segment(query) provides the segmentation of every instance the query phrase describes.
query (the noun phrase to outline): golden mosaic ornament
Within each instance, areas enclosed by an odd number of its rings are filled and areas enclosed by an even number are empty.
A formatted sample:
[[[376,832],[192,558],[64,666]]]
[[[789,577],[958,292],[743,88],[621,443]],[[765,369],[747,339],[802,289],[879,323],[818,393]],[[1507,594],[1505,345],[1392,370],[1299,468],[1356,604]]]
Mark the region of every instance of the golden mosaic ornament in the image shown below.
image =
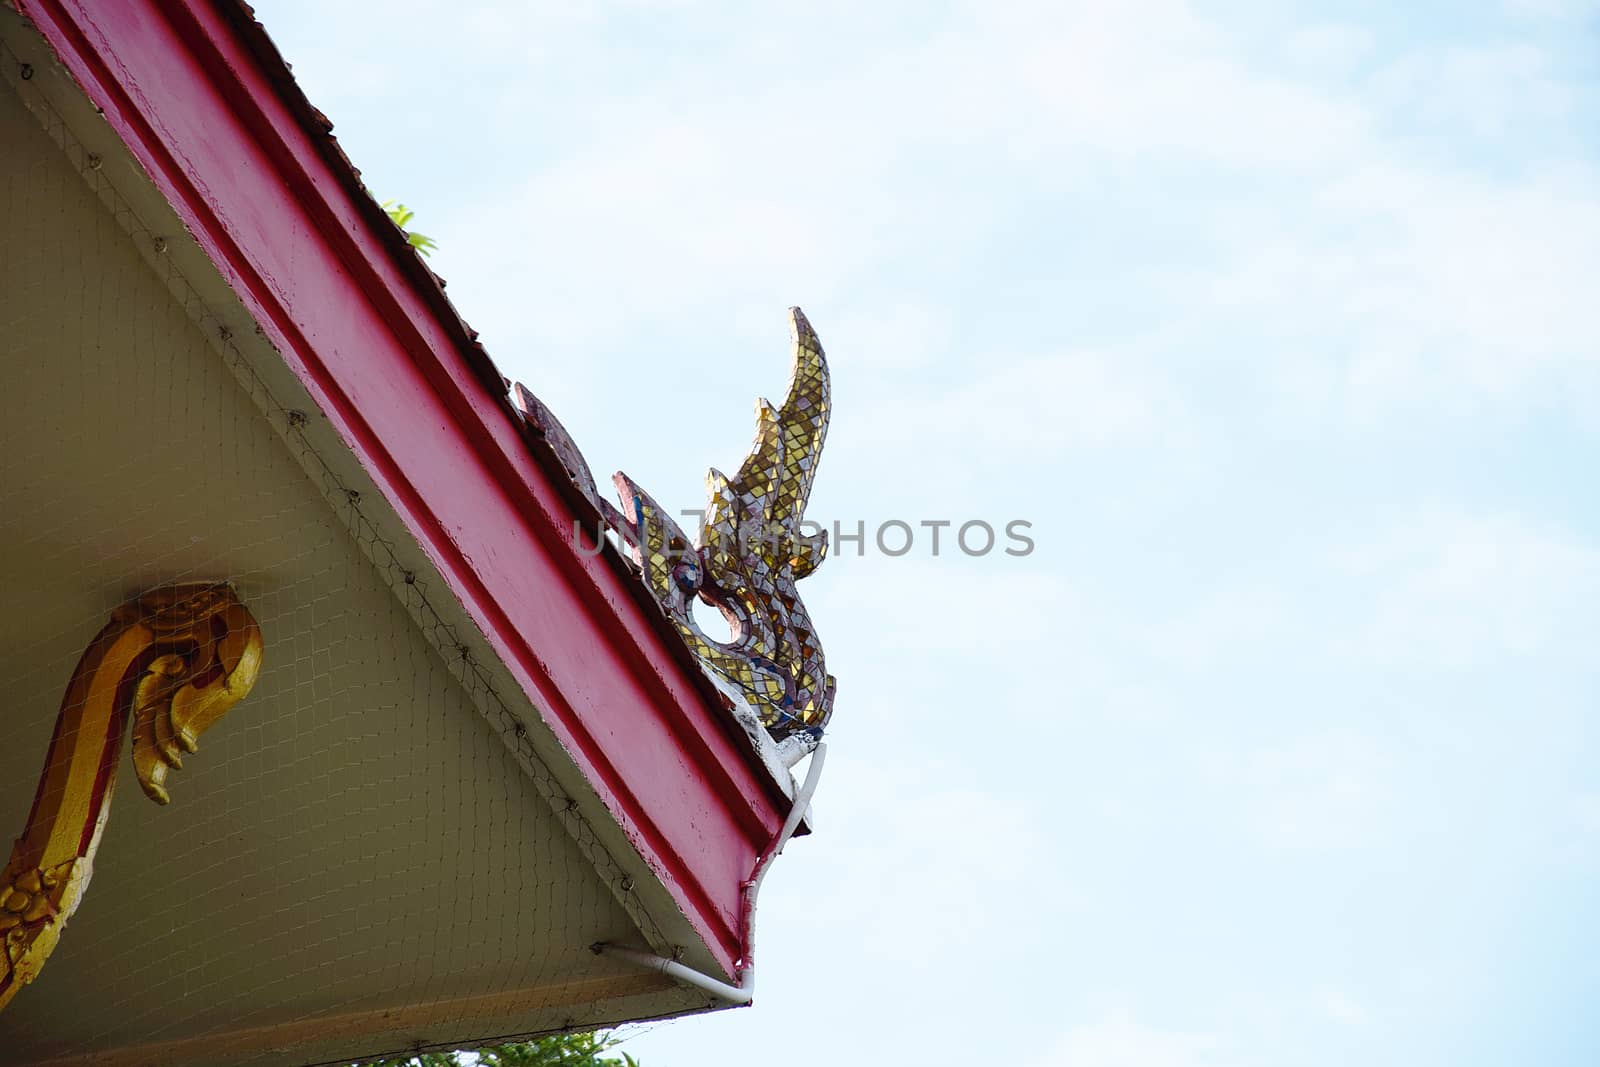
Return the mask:
[[[829,420],[831,380],[820,342],[800,309],[792,307],[793,360],[787,396],[779,408],[762,399],[758,404],[756,438],[750,452],[732,479],[713,469],[708,476],[708,504],[698,547],[644,489],[620,472],[613,478],[623,509],[603,508],[630,549],[646,585],[701,663],[734,684],[757,710],[768,729],[779,738],[804,731],[819,735],[831,712],[836,681],[826,673],[822,650],[795,584],[818,567],[828,551],[826,533],[803,518]],[[718,608],[731,624],[730,642],[713,641],[696,625],[691,609],[696,598]]]

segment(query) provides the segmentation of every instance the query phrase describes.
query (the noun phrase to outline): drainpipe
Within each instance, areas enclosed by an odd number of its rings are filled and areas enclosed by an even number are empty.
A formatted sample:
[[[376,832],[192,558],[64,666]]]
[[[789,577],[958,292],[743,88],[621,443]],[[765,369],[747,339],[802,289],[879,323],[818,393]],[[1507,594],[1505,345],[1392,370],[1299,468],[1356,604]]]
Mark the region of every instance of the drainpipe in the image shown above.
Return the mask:
[[[790,813],[774,841],[759,859],[751,879],[744,883],[745,905],[744,915],[745,943],[743,964],[737,970],[738,985],[727,984],[672,959],[602,942],[591,947],[596,953],[615,957],[646,969],[655,971],[713,995],[733,1005],[746,1005],[752,1002],[754,994],[754,938],[756,902],[761,885],[775,858],[780,854],[806,812],[820,776],[826,753],[826,744],[819,741],[813,753],[805,780],[795,797]]]

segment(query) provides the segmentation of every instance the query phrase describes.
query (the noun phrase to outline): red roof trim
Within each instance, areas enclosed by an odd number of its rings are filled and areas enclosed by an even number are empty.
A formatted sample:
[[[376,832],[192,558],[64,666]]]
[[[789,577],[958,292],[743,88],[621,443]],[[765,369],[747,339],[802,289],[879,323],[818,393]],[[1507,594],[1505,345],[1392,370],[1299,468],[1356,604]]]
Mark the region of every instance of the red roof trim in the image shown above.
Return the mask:
[[[662,634],[631,579],[606,558],[585,556],[572,544],[570,485],[528,450],[499,378],[428,272],[359,182],[254,21],[229,3],[218,8],[199,0],[125,0],[114,5],[68,0],[17,1],[140,162],[354,452],[574,758],[631,841],[662,879],[720,964],[731,972],[741,949],[739,886],[781,821],[781,805],[679,643]]]

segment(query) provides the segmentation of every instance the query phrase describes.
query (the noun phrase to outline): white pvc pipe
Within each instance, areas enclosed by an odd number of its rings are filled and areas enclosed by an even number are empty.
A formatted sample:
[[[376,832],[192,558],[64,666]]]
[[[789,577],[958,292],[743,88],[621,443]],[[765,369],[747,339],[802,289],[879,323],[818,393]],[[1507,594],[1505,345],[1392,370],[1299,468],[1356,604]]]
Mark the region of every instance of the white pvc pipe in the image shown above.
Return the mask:
[[[737,973],[738,986],[728,984],[671,959],[623,947],[603,943],[592,946],[596,952],[615,957],[668,976],[718,997],[734,1005],[745,1005],[752,1002],[754,994],[754,939],[756,903],[760,887],[776,856],[780,854],[804,816],[819,780],[826,753],[826,744],[820,741],[813,752],[805,781],[796,795],[790,813],[774,841],[759,859],[751,879],[745,883],[745,958]]]
[[[732,1004],[743,1005],[750,1003],[753,998],[753,988],[745,989],[749,968],[741,968],[741,986],[734,986],[711,977],[673,960],[636,950],[609,944],[595,945],[597,951],[632,963],[642,968],[664,974],[709,993]]]

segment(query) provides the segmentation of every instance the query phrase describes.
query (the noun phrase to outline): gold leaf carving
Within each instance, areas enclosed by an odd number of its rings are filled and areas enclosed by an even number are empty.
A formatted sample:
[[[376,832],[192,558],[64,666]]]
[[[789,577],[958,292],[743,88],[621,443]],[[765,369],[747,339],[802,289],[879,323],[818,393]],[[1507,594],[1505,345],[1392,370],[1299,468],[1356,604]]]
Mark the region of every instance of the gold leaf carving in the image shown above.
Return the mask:
[[[142,790],[157,803],[168,803],[166,780],[171,770],[181,767],[181,755],[196,751],[198,738],[251,690],[261,666],[262,636],[252,616],[226,584],[189,584],[156,589],[121,605],[84,653],[67,686],[29,820],[0,876],[0,1009],[40,971],[84,893],[108,815],[122,735],[132,719],[132,759]]]

